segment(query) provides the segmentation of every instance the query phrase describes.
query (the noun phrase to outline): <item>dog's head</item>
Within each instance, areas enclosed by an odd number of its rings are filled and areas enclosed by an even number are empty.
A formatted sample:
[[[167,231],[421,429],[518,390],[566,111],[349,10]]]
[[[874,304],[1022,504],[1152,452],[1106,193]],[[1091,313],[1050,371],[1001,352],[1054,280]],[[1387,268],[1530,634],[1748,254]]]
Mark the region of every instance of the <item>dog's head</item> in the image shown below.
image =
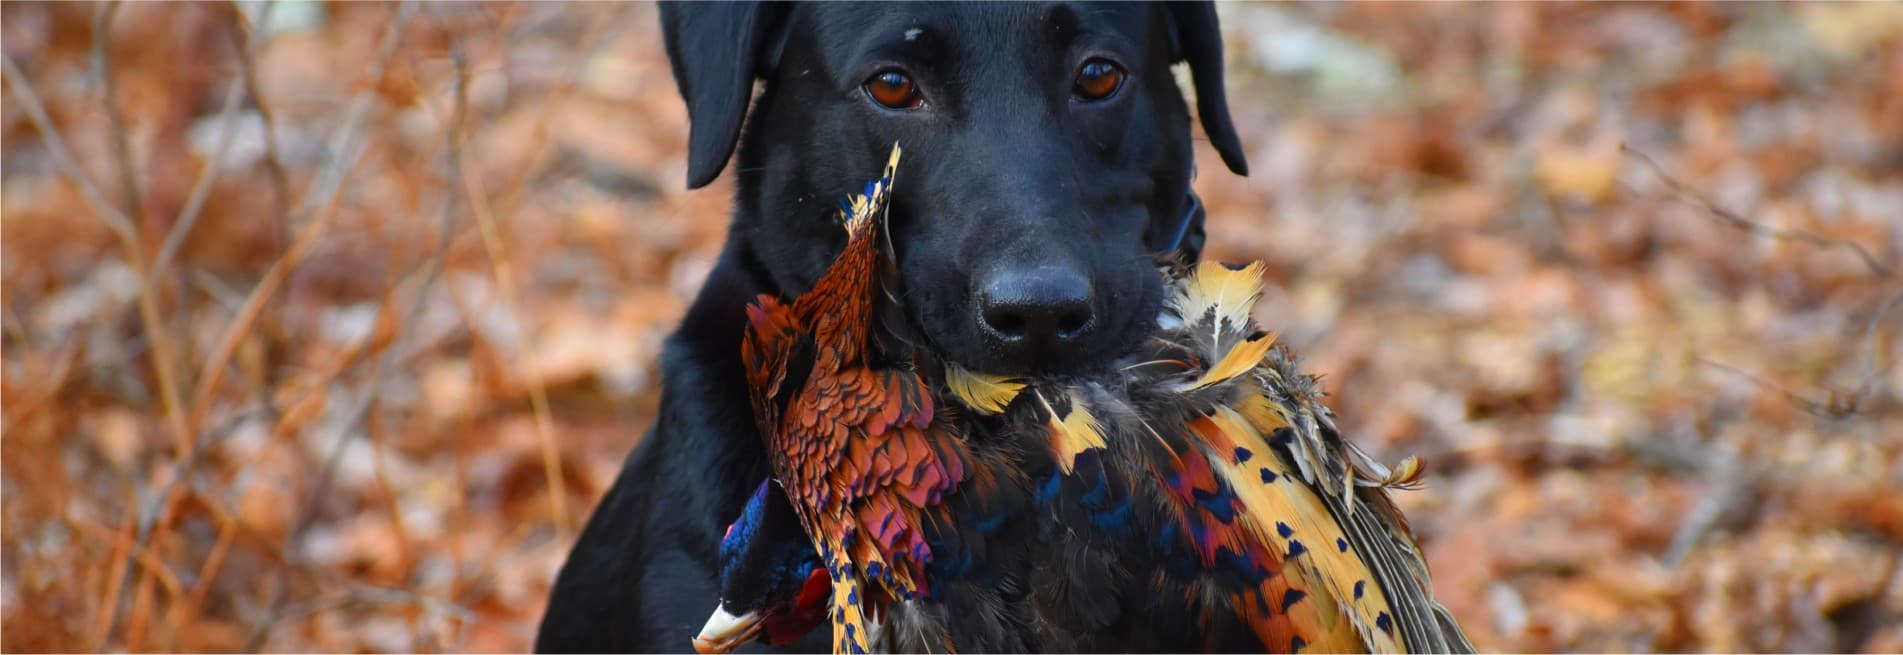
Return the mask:
[[[1247,167],[1226,109],[1220,42],[1213,6],[1201,2],[1160,4],[868,3],[662,4],[668,55],[691,118],[688,186],[704,186],[719,174],[738,145],[738,196],[733,239],[743,263],[787,295],[806,290],[845,242],[836,220],[836,201],[878,173],[894,141],[906,148],[890,217],[906,312],[917,332],[943,355],[972,368],[996,372],[1061,371],[1106,361],[1150,332],[1162,294],[1150,253],[1173,240],[1189,207],[1193,161],[1189,113],[1170,66],[1188,62],[1208,137],[1230,169],[1244,175]],[[755,79],[765,81],[757,100],[752,99]]]

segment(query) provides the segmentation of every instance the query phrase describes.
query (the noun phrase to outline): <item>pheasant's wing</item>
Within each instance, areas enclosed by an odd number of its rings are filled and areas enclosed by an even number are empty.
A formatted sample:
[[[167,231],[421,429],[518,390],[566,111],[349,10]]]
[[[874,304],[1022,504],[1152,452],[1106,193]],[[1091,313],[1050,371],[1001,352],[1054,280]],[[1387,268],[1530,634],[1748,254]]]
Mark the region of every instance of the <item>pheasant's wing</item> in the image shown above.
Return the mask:
[[[788,477],[789,494],[800,505],[817,509],[816,528],[837,541],[859,575],[875,582],[893,598],[909,599],[926,590],[924,569],[934,557],[927,539],[928,514],[968,476],[968,454],[956,438],[934,432],[935,407],[918,376],[903,370],[848,369],[809,380],[799,400],[791,405],[782,430],[787,447],[774,449],[783,466],[800,470]]]
[[[877,412],[864,415],[855,423],[862,438],[851,439],[847,453],[837,469],[864,537],[854,553],[868,579],[878,580],[896,597],[907,600],[928,592],[925,569],[934,560],[928,525],[942,509],[943,499],[969,477],[970,455],[955,435],[940,432],[941,424],[935,424],[935,405],[922,380],[908,371],[869,371],[862,383],[877,389],[884,399]]]
[[[1280,573],[1288,586],[1302,590],[1303,595],[1282,605],[1287,618],[1310,645],[1333,651],[1406,652],[1395,632],[1397,618],[1391,615],[1383,589],[1356,549],[1350,534],[1329,510],[1326,501],[1303,478],[1279,445],[1289,437],[1286,430],[1265,435],[1247,422],[1236,410],[1218,405],[1208,414],[1191,421],[1191,429],[1206,446],[1201,453],[1207,465],[1237,501],[1240,529],[1270,544],[1270,552],[1279,555]]]
[[[1413,464],[1399,480],[1376,477],[1350,459],[1356,455],[1334,428],[1315,379],[1301,374],[1286,349],[1269,351],[1257,341],[1228,339],[1231,345],[1210,358],[1214,362],[1190,389],[1212,402],[1210,411],[1190,422],[1194,432],[1203,440],[1212,465],[1235,489],[1247,516],[1243,522],[1286,554],[1286,577],[1304,582],[1317,602],[1333,606],[1311,630],[1354,636],[1369,650],[1380,652],[1471,652],[1471,648],[1446,609],[1433,600],[1427,569],[1408,526],[1386,495],[1383,484],[1409,484],[1420,469]],[[1205,264],[1187,284],[1190,289],[1220,289],[1223,297],[1236,297],[1235,288],[1256,285],[1253,267],[1238,272]],[[1190,333],[1228,331],[1227,317],[1247,314],[1216,300],[1205,315],[1214,319],[1185,326]],[[1232,366],[1236,358],[1252,359],[1252,366]],[[1346,618],[1346,625],[1331,625],[1330,615]]]
[[[1316,380],[1297,371],[1293,356],[1280,349],[1265,357],[1256,377],[1238,383],[1238,390],[1249,395],[1240,414],[1258,434],[1270,434],[1279,463],[1293,472],[1304,472],[1300,459],[1309,453],[1318,462],[1305,469],[1317,475],[1301,477],[1332,524],[1338,526],[1348,547],[1341,551],[1353,561],[1340,564],[1338,570],[1365,570],[1368,582],[1384,591],[1384,606],[1372,605],[1374,626],[1385,634],[1396,634],[1409,652],[1470,652],[1474,651],[1449,611],[1434,599],[1429,572],[1410,527],[1388,495],[1387,488],[1413,486],[1421,472],[1417,460],[1410,459],[1401,472],[1379,472],[1355,464],[1359,455],[1335,429],[1329,410],[1319,402],[1320,394]]]
[[[749,328],[743,333],[741,353],[756,421],[764,434],[772,434],[785,414],[789,403],[799,392],[814,364],[815,353],[812,335],[800,322],[791,307],[766,295],[761,295],[747,309]]]
[[[1077,606],[1049,610],[1071,619],[1107,627],[1125,611],[1184,612],[1198,627],[1179,638],[1200,638],[1208,649],[1263,648],[1273,652],[1349,652],[1363,649],[1358,640],[1340,638],[1343,633],[1318,629],[1335,615],[1332,607],[1305,600],[1320,593],[1313,576],[1288,575],[1289,561],[1303,553],[1286,551],[1251,522],[1238,482],[1215,465],[1205,441],[1189,429],[1194,411],[1182,406],[1185,396],[1157,385],[1135,385],[1130,399],[1094,386],[1057,391],[1035,390],[1031,394],[1042,410],[1053,469],[1036,497],[1067,534],[1073,553],[1065,565],[1079,573],[1055,578],[1054,594]],[[1151,596],[1150,610],[1119,602],[1118,593]],[[1091,578],[1071,579],[1086,572]]]

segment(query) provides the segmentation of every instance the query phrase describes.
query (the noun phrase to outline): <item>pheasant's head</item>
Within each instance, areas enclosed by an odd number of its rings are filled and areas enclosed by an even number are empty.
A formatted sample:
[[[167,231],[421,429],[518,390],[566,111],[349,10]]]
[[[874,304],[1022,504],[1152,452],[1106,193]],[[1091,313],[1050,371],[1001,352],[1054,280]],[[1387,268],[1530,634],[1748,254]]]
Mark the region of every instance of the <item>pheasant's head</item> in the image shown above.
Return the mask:
[[[762,482],[737,520],[729,528],[720,548],[721,602],[692,644],[700,653],[724,653],[761,638],[774,645],[785,645],[796,641],[825,621],[831,581],[784,493],[769,480]]]

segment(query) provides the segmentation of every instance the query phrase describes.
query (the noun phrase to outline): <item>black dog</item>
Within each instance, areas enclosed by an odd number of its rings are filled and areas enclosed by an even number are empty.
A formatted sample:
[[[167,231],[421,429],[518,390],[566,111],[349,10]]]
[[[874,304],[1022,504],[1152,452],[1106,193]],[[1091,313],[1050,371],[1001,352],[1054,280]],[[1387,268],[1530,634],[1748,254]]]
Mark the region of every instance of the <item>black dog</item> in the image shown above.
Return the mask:
[[[721,258],[663,354],[664,386],[659,417],[589,521],[558,578],[535,645],[541,651],[684,651],[717,602],[716,550],[724,529],[768,471],[761,439],[751,418],[738,347],[746,306],[758,293],[793,296],[806,290],[845,243],[836,218],[837,201],[878,173],[894,141],[906,148],[890,217],[909,327],[940,355],[978,370],[1059,372],[1106,362],[1146,335],[1157,315],[1162,292],[1151,254],[1200,240],[1200,211],[1192,192],[1191,120],[1170,65],[1189,63],[1205,131],[1231,171],[1247,172],[1224,98],[1220,37],[1213,5],[1199,4],[694,4],[662,6],[667,52],[691,117],[689,187],[714,180],[739,145],[735,217]],[[801,645],[824,651],[827,635],[817,634]]]

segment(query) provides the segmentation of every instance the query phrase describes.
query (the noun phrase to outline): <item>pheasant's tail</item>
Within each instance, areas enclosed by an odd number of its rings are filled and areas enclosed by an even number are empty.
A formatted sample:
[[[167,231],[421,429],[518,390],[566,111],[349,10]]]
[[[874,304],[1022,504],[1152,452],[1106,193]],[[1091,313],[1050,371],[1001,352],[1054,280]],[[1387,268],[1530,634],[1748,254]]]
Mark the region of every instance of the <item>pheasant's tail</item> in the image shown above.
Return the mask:
[[[894,143],[886,165],[878,179],[868,182],[862,192],[850,196],[841,202],[841,219],[850,237],[858,235],[865,228],[873,223],[872,218],[886,208],[889,193],[892,187],[901,152],[899,145]]]
[[[870,651],[868,644],[872,641],[869,631],[878,627],[867,612],[863,585],[854,572],[850,561],[835,557],[828,560],[828,567],[832,574],[832,598],[833,652],[837,654],[862,654]]]

